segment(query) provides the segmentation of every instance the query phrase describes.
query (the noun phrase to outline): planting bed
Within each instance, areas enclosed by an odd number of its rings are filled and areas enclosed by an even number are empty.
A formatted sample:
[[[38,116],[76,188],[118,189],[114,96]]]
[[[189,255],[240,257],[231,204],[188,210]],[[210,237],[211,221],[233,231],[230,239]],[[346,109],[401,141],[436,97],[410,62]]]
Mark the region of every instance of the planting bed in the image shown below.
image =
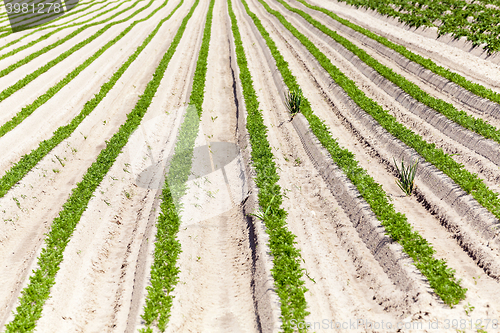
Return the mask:
[[[307,332],[500,332],[500,70],[495,53],[488,55],[419,28],[418,32],[376,12],[334,1],[300,0],[95,0],[81,2],[70,13],[39,27],[11,34],[3,8],[0,14],[0,321],[1,332]],[[406,165],[418,160],[414,191],[407,197],[396,182],[402,159]],[[300,90],[303,94],[301,112],[292,116],[285,105],[287,92]],[[489,39],[490,54],[497,45]]]

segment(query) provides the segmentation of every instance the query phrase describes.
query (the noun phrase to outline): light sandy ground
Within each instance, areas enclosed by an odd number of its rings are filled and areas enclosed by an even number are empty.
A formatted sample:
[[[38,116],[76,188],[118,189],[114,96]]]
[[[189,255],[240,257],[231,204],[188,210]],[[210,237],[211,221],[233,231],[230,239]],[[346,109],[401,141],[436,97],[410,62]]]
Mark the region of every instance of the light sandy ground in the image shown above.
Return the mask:
[[[332,331],[332,321],[342,323],[358,319],[375,321],[396,322],[404,314],[399,311],[385,312],[384,307],[389,305],[384,296],[396,292],[379,265],[359,238],[352,224],[329,191],[326,185],[309,160],[292,125],[288,122],[289,118],[279,96],[283,87],[276,87],[271,84],[273,68],[268,68],[259,48],[251,47],[258,42],[249,35],[248,21],[240,13],[239,7],[238,19],[245,28],[242,33],[249,63],[258,93],[266,124],[270,130],[269,139],[275,153],[280,173],[280,183],[287,196],[284,202],[288,215],[289,228],[297,237],[298,246],[301,250],[305,268],[310,278],[305,277],[306,285],[310,292],[305,294],[312,314],[306,320],[315,326],[315,331]],[[348,253],[353,244],[356,248],[355,263]],[[360,326],[356,331],[365,331]],[[251,8],[256,8],[252,3]]]
[[[500,127],[500,121],[489,114],[480,111],[467,105],[455,97],[451,97],[434,86],[427,83],[424,79],[402,67],[395,61],[384,55],[377,49],[365,44],[360,40],[351,37],[340,31],[335,31],[340,35],[348,39],[354,44],[366,52],[382,64],[392,69],[394,72],[403,76],[408,80],[416,84],[424,91],[432,96],[443,100],[448,103],[452,104],[459,110],[463,110],[475,117],[480,117],[496,127]],[[318,11],[310,9],[300,4],[290,4],[308,13],[316,20],[327,26],[332,26],[331,22],[337,22]],[[382,47],[382,44],[376,44]]]
[[[104,53],[74,79],[60,90],[56,95],[40,107],[29,117],[15,128],[0,139],[1,153],[4,157],[0,167],[2,175],[10,166],[9,162],[16,162],[23,155],[35,148],[40,141],[50,138],[55,130],[63,124],[69,123],[73,117],[77,115],[91,96],[99,92],[100,86],[109,80],[112,75],[130,56],[154,28],[164,15],[169,12],[175,7],[168,5],[157,13],[152,19],[137,26],[129,32],[129,38],[123,38]],[[85,58],[80,55],[79,59],[67,58],[48,72],[42,75],[27,86],[11,96],[4,103],[5,107],[10,107],[11,103],[18,106],[13,108],[17,112],[30,100],[28,96],[35,98],[39,93],[43,93],[69,71],[78,66],[81,62],[74,63],[70,60],[83,62]],[[63,73],[55,76],[43,89],[31,90],[39,82],[43,82],[46,77],[60,69]],[[111,29],[109,37],[101,36],[100,44],[104,44],[109,40],[108,38],[120,33],[124,27],[120,27],[116,29]],[[87,56],[91,56],[101,46],[96,45],[84,49]],[[111,62],[107,59],[106,54],[112,55],[117,62]],[[26,138],[25,133],[37,133]],[[54,108],[59,112],[53,112]],[[8,119],[3,118],[4,123]]]

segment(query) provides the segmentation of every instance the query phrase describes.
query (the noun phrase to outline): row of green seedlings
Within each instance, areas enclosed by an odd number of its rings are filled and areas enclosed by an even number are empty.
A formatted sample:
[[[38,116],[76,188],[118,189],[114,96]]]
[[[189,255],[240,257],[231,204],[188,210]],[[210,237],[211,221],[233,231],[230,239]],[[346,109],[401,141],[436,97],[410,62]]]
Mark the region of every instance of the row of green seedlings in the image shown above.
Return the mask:
[[[499,14],[498,3],[494,0],[490,1],[472,2],[464,0],[447,0],[435,1],[429,0],[425,1],[419,0],[393,0],[381,1],[359,0],[341,0],[353,6],[369,8],[378,12],[383,15],[397,18],[400,21],[412,27],[418,27],[422,26],[426,27],[437,26],[438,37],[450,33],[455,40],[463,37],[472,42],[474,48],[484,43],[486,45],[482,48],[491,54],[500,50],[500,42],[499,37],[500,33],[499,22]],[[489,6],[485,4],[489,2],[496,6]]]
[[[110,21],[117,16],[135,7],[140,2],[138,1],[131,6],[121,11],[116,13],[110,17],[101,21],[85,25],[74,31],[68,35],[45,47],[21,59],[0,71],[0,77],[3,77],[12,72],[16,69],[28,63],[43,54],[53,49],[74,37],[83,31],[90,27],[100,25]],[[41,41],[45,40],[54,34],[65,28],[59,28],[27,44],[17,48],[0,56],[0,61],[14,55],[23,50],[27,49]],[[89,43],[110,28],[106,26],[101,29],[102,33],[98,32],[89,38]],[[77,49],[70,49],[64,53],[66,57],[72,54]],[[131,16],[129,16],[129,19],[138,13],[138,11]],[[145,6],[142,10],[146,9],[149,6]],[[78,45],[83,43],[86,41],[81,41]],[[111,27],[115,22],[111,23]]]
[[[61,142],[72,134],[78,126],[99,104],[113,87],[126,70],[137,57],[151,39],[148,36],[146,45],[143,43],[111,77],[107,82],[102,85],[98,93],[90,100],[86,102],[81,112],[76,116],[72,120],[69,124],[59,127],[53,134],[51,138],[40,142],[39,146],[28,154],[25,155],[6,172],[0,179],[0,199],[19,181],[43,158],[55,147]],[[180,4],[174,9],[174,13],[180,5]],[[114,41],[109,41],[110,44]]]
[[[427,161],[443,172],[447,175],[468,194],[472,195],[476,201],[492,213],[495,217],[500,218],[500,199],[497,193],[488,188],[478,176],[479,175],[470,172],[461,164],[457,162],[448,154],[444,153],[442,149],[437,149],[433,143],[431,144],[427,142],[419,135],[415,133],[397,121],[395,117],[385,110],[377,103],[368,97],[356,86],[355,82],[350,79],[336,67],[330,61],[311,41],[288,22],[283,21],[283,16],[278,12],[271,9],[265,2],[264,5],[269,12],[276,15],[281,22],[306,48],[318,61],[321,65],[329,74],[332,78],[349,96],[358,106],[370,115],[384,128],[396,138],[415,150]]]
[[[34,34],[39,33],[44,30],[50,29],[50,32],[14,50],[7,53],[9,55],[4,55],[0,56],[0,60],[12,55],[33,45],[44,40],[56,33],[60,31],[65,29],[83,25],[91,21],[95,21],[99,17],[113,11],[122,5],[132,0],[126,0],[121,2],[116,6],[102,12],[100,8],[87,14],[94,13],[95,11],[99,11],[98,14],[85,21],[68,24],[71,22],[55,25],[45,25],[32,30],[31,32],[23,34],[18,38],[11,41],[0,47],[0,51],[4,50],[5,48],[9,47]],[[0,34],[0,38],[5,37],[10,33],[1,35]],[[120,14],[116,14],[109,18],[110,20]],[[107,19],[99,22],[102,24],[109,20]],[[78,17],[71,21],[73,22],[81,17]],[[128,8],[127,10],[133,8],[134,4],[133,6]]]
[[[48,10],[43,8],[38,7],[34,4],[30,4],[30,2],[25,2],[23,3],[19,3],[12,5],[13,6],[8,8],[13,11],[19,10],[20,12],[16,14],[11,15],[12,20],[15,20],[16,24],[10,27],[10,29],[13,33],[32,28],[35,28],[40,21],[46,20],[46,22],[39,25],[47,24],[58,18],[61,19],[74,14],[63,15],[65,10],[62,3],[50,3]],[[37,10],[47,10],[42,14],[37,14]],[[43,3],[40,4],[44,7]],[[32,6],[30,11],[30,5]],[[24,13],[23,10],[27,10]]]
[[[414,230],[404,214],[395,211],[394,207],[385,191],[359,164],[356,160],[354,154],[343,148],[338,144],[337,140],[333,138],[327,125],[314,114],[309,101],[304,97],[301,101],[300,109],[309,123],[311,129],[322,145],[326,148],[333,160],[357,188],[361,195],[370,206],[377,218],[385,228],[387,234],[400,244],[405,252],[414,260],[416,266],[426,277],[436,293],[446,304],[453,306],[465,298],[466,289],[460,286],[460,281],[454,276],[455,272],[447,266],[445,261],[434,258],[435,251],[432,247],[419,233]],[[289,90],[299,92],[300,88],[287,63],[257,16],[251,12],[246,2],[242,0],[247,12],[265,40],[275,60],[277,66]],[[303,35],[297,30],[278,12],[273,10],[264,2],[259,0],[268,12],[276,16],[282,24],[294,34],[296,38],[309,47],[315,57],[322,59],[323,65],[327,58],[316,49],[310,48],[315,46]],[[348,79],[344,75],[342,83]],[[332,72],[331,67],[327,67]]]
[[[22,291],[14,318],[6,327],[6,332],[20,332],[33,331],[41,315],[43,306],[50,295],[50,288],[55,284],[55,276],[63,259],[63,254],[73,232],[95,191],[127,142],[130,136],[139,125],[157,91],[169,63],[179,43],[186,26],[187,21],[192,13],[191,11],[181,25],[169,48],[158,65],[152,78],[148,83],[143,93],[133,109],[127,116],[126,122],[120,126],[119,130],[106,143],[106,147],[101,151],[96,160],[88,169],[82,180],[73,188],[70,196],[57,217],[52,222],[51,229],[45,240],[45,246],[42,250],[37,263],[38,268],[30,276],[28,285]],[[175,12],[174,10],[170,15],[161,20],[142,45],[136,52],[136,57],[157,33],[160,28]]]
[[[232,1],[228,0],[228,7],[231,20],[231,27],[235,44],[236,59],[240,73],[239,78],[241,83],[247,114],[247,126],[251,147],[251,156],[256,173],[255,182],[259,189],[258,200],[261,212],[258,216],[262,219],[266,227],[266,231],[269,235],[269,246],[273,259],[272,275],[281,306],[282,328],[284,332],[293,332],[297,327],[301,333],[306,325],[293,325],[292,323],[304,323],[308,314],[305,294],[306,290],[303,270],[299,264],[302,260],[299,249],[295,247],[295,235],[288,230],[286,221],[287,213],[281,206],[283,201],[283,196],[278,182],[279,176],[277,172],[273,154],[267,136],[267,128],[264,124],[262,113],[259,109],[259,104],[253,83],[241,37],[237,24],[237,20],[232,8]]]
[[[154,259],[151,269],[150,281],[151,285],[147,287],[147,294],[142,318],[146,327],[139,332],[153,332],[153,325],[163,332],[166,328],[170,317],[173,298],[172,293],[179,280],[178,274],[180,270],[177,263],[181,249],[181,245],[177,238],[181,220],[182,205],[180,201],[187,189],[186,183],[191,172],[194,144],[199,131],[199,125],[202,109],[206,80],[207,64],[211,35],[213,12],[215,0],[211,0],[206,18],[202,42],[193,79],[192,89],[186,114],[178,134],[175,148],[161,196],[160,213],[156,224],[157,230],[155,242]]]
[[[68,16],[72,16],[77,14],[83,12],[84,14],[78,17],[76,17],[62,24],[64,25],[97,11],[101,10],[101,8],[89,12],[88,9],[94,6],[105,2],[103,1],[101,2],[93,1],[89,3],[78,3],[77,6],[81,8],[74,8],[71,12],[40,25],[35,28],[42,27],[48,27],[52,23],[56,22],[63,19],[67,20]],[[0,28],[0,32],[4,32],[0,36],[0,38],[5,37],[13,33],[14,33],[11,26],[8,26],[1,29]],[[45,19],[48,17],[44,16],[39,19],[39,20],[29,23],[31,26],[41,19]],[[102,7],[102,8],[107,6],[108,4]],[[37,9],[35,6],[35,12]],[[61,9],[63,7],[61,4]],[[53,12],[56,14],[58,13]],[[25,15],[27,14],[22,14]]]
[[[136,25],[147,20],[161,9],[166,6],[166,1],[162,5],[157,8],[145,18],[134,21],[116,37],[107,43],[97,51],[69,73],[62,79],[44,93],[38,97],[31,103],[25,106],[10,120],[0,126],[0,138],[13,129],[36,110],[59,92],[64,87],[80,74],[83,70],[89,66],[107,50],[129,33]],[[0,103],[17,91],[23,88],[31,82],[54,66],[68,57],[75,52],[94,40],[99,36],[103,34],[110,28],[115,25],[128,21],[136,15],[153,4],[155,0],[150,0],[146,6],[139,9],[126,18],[108,24],[92,36],[74,46],[70,49],[26,76],[0,93]]]
[[[350,51],[369,66],[376,70],[379,74],[393,83],[415,99],[445,116],[447,118],[463,127],[476,133],[484,137],[500,143],[500,131],[480,118],[475,118],[469,115],[463,110],[457,110],[453,105],[438,98],[433,97],[418,86],[401,75],[396,73],[390,68],[382,64],[360,48],[348,40],[319,22],[315,20],[308,14],[296,8],[291,7],[284,0],[278,0],[284,7],[293,12],[298,14],[320,31],[327,35],[345,48]]]
[[[35,166],[40,161],[55,147],[61,142],[72,134],[83,120],[95,109],[113,87],[127,69],[143,50],[154,35],[150,35],[143,43],[111,77],[108,81],[101,86],[99,91],[93,98],[86,102],[83,108],[79,114],[73,118],[69,124],[61,126],[56,130],[51,138],[40,142],[39,146],[28,154],[25,155],[6,172],[0,179],[0,198],[2,197]],[[170,17],[183,4],[182,0],[169,16]],[[154,15],[153,11],[150,15],[142,20],[146,20]],[[167,4],[168,0],[166,0],[159,8],[163,7]],[[113,44],[113,40],[108,42],[109,46]],[[103,48],[106,48],[106,44]]]
[[[18,25],[21,23],[25,23],[22,30],[29,28],[29,25],[35,24],[38,21],[45,18],[50,19],[49,15],[54,16],[59,15],[64,9],[63,3],[57,4],[53,4],[48,8],[40,1],[29,0],[23,2],[5,1],[5,10],[10,12],[9,13],[7,21],[15,20]],[[0,32],[7,32],[7,34],[13,33],[15,31],[8,24],[0,28]],[[56,19],[62,19],[57,17],[48,21],[47,24]],[[28,21],[38,18],[38,20],[30,22]]]
[[[312,9],[319,11],[327,15],[333,19],[354,30],[399,53],[403,56],[438,75],[439,75],[481,97],[500,104],[500,94],[479,84],[471,82],[464,77],[444,67],[438,65],[430,59],[414,53],[410,51],[404,46],[394,43],[382,36],[376,34],[367,29],[361,27],[331,12],[324,8],[309,4],[304,0],[296,0],[305,6]]]

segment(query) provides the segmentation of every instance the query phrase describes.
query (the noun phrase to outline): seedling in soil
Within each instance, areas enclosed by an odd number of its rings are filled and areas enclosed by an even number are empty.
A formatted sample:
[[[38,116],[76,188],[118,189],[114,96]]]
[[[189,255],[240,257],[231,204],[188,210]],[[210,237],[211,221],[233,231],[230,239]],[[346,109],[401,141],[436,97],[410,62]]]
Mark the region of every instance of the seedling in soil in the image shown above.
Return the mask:
[[[285,95],[285,105],[288,110],[292,115],[292,118],[298,113],[300,112],[300,109],[303,98],[303,94],[301,89],[299,88],[300,89],[295,89],[287,92]]]
[[[405,166],[404,163],[404,158],[401,162],[401,169],[399,169],[396,162],[394,158],[394,162],[400,178],[396,180],[396,184],[399,186],[402,191],[406,193],[407,196],[410,196],[415,188],[414,181],[418,165],[418,159],[413,165]]]
[[[469,303],[466,305],[464,305],[464,309],[466,313],[467,316],[469,316],[469,314],[476,308]]]
[[[56,155],[55,156],[56,158],[63,167],[66,165],[62,162],[61,158]]]

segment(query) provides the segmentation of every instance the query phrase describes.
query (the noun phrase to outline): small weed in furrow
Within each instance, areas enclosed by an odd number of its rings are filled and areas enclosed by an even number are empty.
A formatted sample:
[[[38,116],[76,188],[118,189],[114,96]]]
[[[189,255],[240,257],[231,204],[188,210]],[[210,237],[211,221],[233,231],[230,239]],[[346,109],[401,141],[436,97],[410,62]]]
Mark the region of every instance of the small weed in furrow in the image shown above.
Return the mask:
[[[134,108],[127,116],[127,120],[106,144],[105,148],[101,151],[95,162],[90,166],[83,178],[72,191],[70,197],[52,224],[51,229],[45,240],[45,245],[38,259],[38,268],[31,274],[27,287],[23,289],[15,315],[14,320],[6,326],[8,332],[33,331],[37,321],[41,315],[43,306],[50,294],[50,289],[55,281],[55,276],[63,259],[63,253],[75,228],[93,195],[93,193],[111,167],[132,133],[137,128],[151,103],[154,96],[157,91],[166,69],[174,53],[185,28],[184,21],[172,43],[160,62],[146,88]],[[173,12],[161,21],[151,35],[156,34],[162,24],[172,16]]]
[[[287,9],[298,14],[320,31],[330,37],[345,48],[351,52],[385,78],[393,83],[416,100],[440,113],[457,124],[484,137],[500,143],[500,131],[480,118],[476,118],[467,114],[465,111],[456,109],[453,105],[442,100],[434,97],[424,91],[416,84],[408,80],[403,76],[396,73],[390,68],[382,64],[372,57],[362,49],[358,47],[348,40],[314,19],[308,14],[296,8],[289,6],[284,0],[276,0],[280,3]]]
[[[391,115],[378,104],[367,96],[357,87],[355,83],[351,80],[335,66],[331,62],[310,40],[284,19],[280,13],[271,9],[266,3],[259,0],[266,8],[270,13],[277,16],[280,21],[306,48],[318,61],[335,82],[342,88],[357,105],[373,118],[386,130],[396,138],[419,153],[426,161],[432,164],[447,175],[467,193],[471,195],[480,204],[492,213],[495,217],[500,218],[500,199],[498,194],[487,187],[477,174],[474,174],[465,169],[463,165],[457,162],[449,155],[444,153],[442,149],[437,149],[434,144],[430,144],[417,134],[397,121],[395,117]]]
[[[353,153],[341,147],[331,134],[329,129],[322,120],[315,115],[308,100],[304,97],[301,110],[308,121],[313,132],[323,146],[327,149],[335,163],[339,166],[359,191],[388,233],[393,239],[401,244],[404,250],[415,262],[416,267],[427,277],[431,286],[446,304],[452,306],[465,298],[466,289],[460,286],[460,281],[455,278],[454,271],[447,266],[445,260],[439,260],[433,257],[435,251],[429,243],[412,228],[405,215],[395,211],[394,207],[390,202],[387,194],[377,182],[360,166]],[[288,64],[280,53],[276,45],[256,15],[251,12],[244,0],[242,0],[248,14],[253,20],[268,45],[285,82],[289,89],[301,89],[289,68]],[[296,31],[279,12],[273,10],[263,1],[259,0],[268,12],[274,15],[292,32]],[[294,35],[302,42],[308,38],[299,33]]]
[[[156,224],[157,230],[155,242],[154,259],[151,269],[150,280],[152,285],[147,287],[147,295],[142,318],[145,322],[146,328],[139,331],[144,332],[153,332],[152,326],[154,325],[162,332],[166,329],[170,316],[173,296],[171,294],[179,280],[178,275],[180,269],[176,266],[181,249],[181,245],[177,239],[177,235],[181,221],[180,216],[182,209],[180,200],[187,190],[186,185],[191,169],[195,140],[198,135],[200,118],[202,113],[207,67],[207,62],[210,43],[213,11],[215,1],[211,0],[207,14],[201,47],[199,52],[187,111],[178,135],[173,157],[172,157],[161,196],[160,213]]]
[[[264,123],[262,113],[259,109],[259,103],[253,86],[253,82],[237,23],[236,17],[232,9],[232,2],[229,0],[228,5],[232,30],[236,48],[236,59],[240,71],[239,78],[241,82],[247,114],[247,129],[250,136],[251,155],[256,174],[255,183],[259,189],[258,198],[260,207],[263,213],[260,217],[266,226],[266,231],[269,235],[269,246],[273,259],[272,274],[281,305],[282,329],[286,332],[293,332],[296,328],[301,332],[305,332],[305,317],[309,314],[305,297],[306,288],[303,278],[304,274],[300,264],[302,260],[300,252],[295,245],[295,235],[288,230],[286,221],[287,213],[281,206],[283,201],[283,195],[278,184],[279,176],[277,172],[273,154],[267,136],[267,129]]]

